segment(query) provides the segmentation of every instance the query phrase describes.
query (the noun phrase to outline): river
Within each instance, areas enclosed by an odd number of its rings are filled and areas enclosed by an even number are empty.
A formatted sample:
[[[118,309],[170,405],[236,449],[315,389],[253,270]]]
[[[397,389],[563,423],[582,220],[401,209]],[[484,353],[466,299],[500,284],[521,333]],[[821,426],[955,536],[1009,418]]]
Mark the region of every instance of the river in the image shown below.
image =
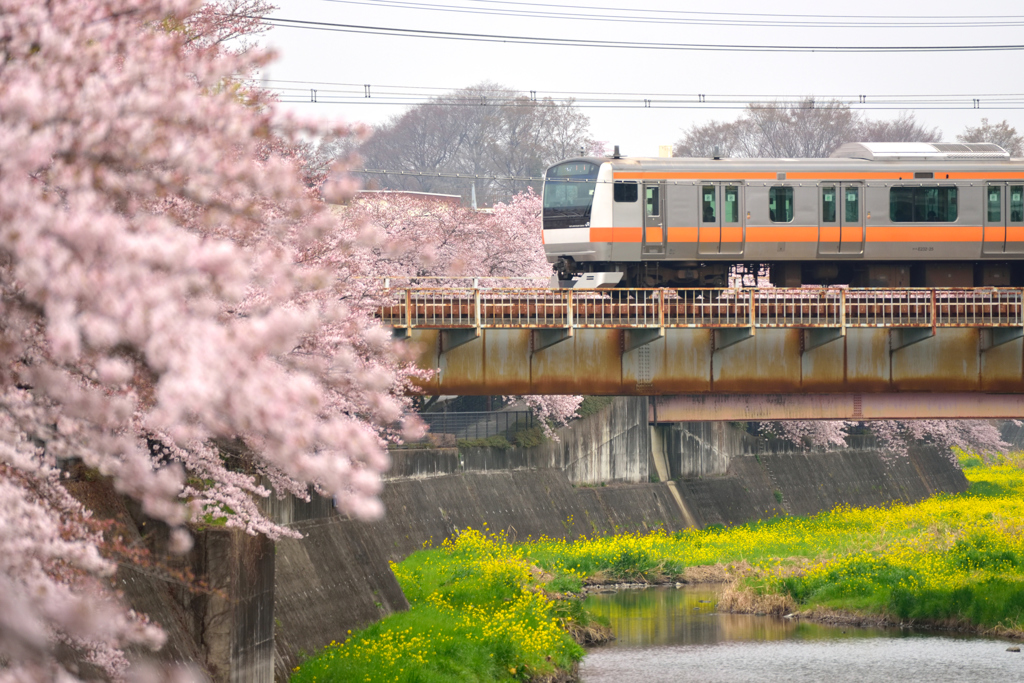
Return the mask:
[[[590,611],[608,618],[617,637],[613,643],[590,649],[581,667],[582,683],[651,683],[691,681],[708,682],[863,683],[877,681],[908,683],[931,683],[1024,681],[1024,654],[1006,651],[1017,644],[998,639],[894,629],[834,627],[788,619],[749,615],[720,614],[715,611],[716,591],[706,586],[622,591],[589,596],[585,604]]]

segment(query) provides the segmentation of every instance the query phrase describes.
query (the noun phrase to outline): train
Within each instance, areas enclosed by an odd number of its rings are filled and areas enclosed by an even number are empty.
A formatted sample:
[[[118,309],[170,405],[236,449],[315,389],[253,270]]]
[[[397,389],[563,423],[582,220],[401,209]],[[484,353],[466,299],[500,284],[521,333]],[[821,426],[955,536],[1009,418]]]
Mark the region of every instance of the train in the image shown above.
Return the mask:
[[[711,288],[728,286],[731,274],[765,272],[774,286],[831,285],[890,288],[919,287],[1024,287],[1024,160],[991,143],[921,143],[861,142],[843,144],[827,159],[760,158],[627,158],[616,149],[609,157],[579,157],[558,162],[546,169],[543,190],[543,243],[557,286],[578,288],[623,287]]]

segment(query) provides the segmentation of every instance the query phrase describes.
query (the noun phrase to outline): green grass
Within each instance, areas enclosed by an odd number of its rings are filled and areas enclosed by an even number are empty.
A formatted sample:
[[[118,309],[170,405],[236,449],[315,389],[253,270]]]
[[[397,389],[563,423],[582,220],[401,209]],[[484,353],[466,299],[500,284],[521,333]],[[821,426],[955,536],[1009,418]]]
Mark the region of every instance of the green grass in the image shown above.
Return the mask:
[[[541,589],[530,565],[502,534],[487,535],[470,529],[459,534],[454,541],[445,541],[441,548],[416,552],[393,569],[411,606],[408,612],[394,614],[338,643],[333,643],[317,656],[305,661],[292,673],[292,682],[333,681],[393,681],[423,683],[529,680],[535,676],[569,669],[583,657],[583,649],[568,635],[569,624],[585,619],[579,600],[550,600]]]

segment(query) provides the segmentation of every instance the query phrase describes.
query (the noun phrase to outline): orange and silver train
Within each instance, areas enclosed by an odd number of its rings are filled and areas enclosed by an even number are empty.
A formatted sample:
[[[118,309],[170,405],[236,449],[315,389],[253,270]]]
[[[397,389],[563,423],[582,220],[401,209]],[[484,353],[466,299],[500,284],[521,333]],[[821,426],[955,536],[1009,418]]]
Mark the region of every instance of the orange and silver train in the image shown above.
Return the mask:
[[[553,165],[546,171],[543,195],[543,233],[546,255],[563,287],[725,287],[732,267],[743,264],[750,273],[767,266],[774,285],[790,287],[806,284],[846,284],[862,287],[915,287],[1024,286],[1024,159],[1012,157],[1000,147],[986,143],[847,143],[826,159],[623,158],[617,153],[605,158],[575,158]]]

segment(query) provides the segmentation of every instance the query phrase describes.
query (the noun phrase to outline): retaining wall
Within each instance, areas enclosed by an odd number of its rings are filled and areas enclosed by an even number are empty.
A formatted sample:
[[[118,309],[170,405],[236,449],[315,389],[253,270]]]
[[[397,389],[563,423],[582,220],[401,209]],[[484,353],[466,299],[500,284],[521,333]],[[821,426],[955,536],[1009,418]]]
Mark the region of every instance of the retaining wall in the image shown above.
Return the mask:
[[[196,666],[217,683],[269,683],[273,680],[275,564],[274,543],[263,536],[254,537],[238,530],[212,528],[195,531],[193,549],[183,557],[166,553],[166,526],[146,519],[134,503],[115,493],[108,480],[67,482],[68,490],[101,519],[112,519],[128,545],[149,548],[153,566],[119,565],[113,581],[133,608],[160,624],[167,636],[167,644],[156,653],[140,648],[130,648],[127,655],[134,660],[151,660]],[[206,582],[208,590],[197,592],[189,590],[176,578],[175,570],[187,569]]]
[[[475,471],[499,471],[533,469],[555,469],[565,471],[572,482],[579,484],[596,484],[618,482],[645,483],[649,477],[650,430],[648,426],[648,397],[617,397],[607,406],[598,412],[556,430],[557,438],[533,447],[513,447],[504,449],[488,447],[397,449],[391,451],[392,465],[386,479],[416,478]]]
[[[932,446],[912,446],[907,458],[892,457],[879,449],[857,449],[812,453],[780,453],[733,457],[726,476],[684,480],[678,483],[682,496],[701,525],[718,524],[729,525],[781,514],[810,515],[833,508],[837,505],[866,506],[882,505],[892,501],[915,502],[940,492],[957,493],[967,490],[967,482],[963,474],[942,449]]]

